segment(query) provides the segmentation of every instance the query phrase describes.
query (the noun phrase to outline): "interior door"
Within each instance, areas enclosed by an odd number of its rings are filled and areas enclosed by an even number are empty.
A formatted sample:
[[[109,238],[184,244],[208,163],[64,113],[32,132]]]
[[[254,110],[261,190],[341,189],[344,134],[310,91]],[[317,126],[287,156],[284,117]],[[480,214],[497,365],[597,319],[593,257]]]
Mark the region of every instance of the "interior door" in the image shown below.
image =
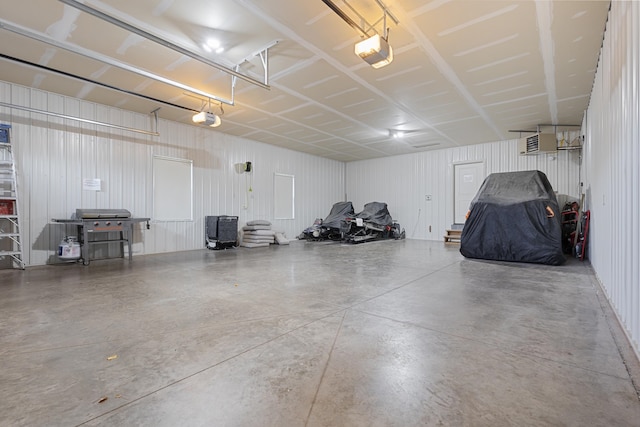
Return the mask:
[[[465,222],[470,203],[475,196],[485,177],[485,169],[484,162],[475,162],[469,163],[454,164],[454,223],[461,224]]]

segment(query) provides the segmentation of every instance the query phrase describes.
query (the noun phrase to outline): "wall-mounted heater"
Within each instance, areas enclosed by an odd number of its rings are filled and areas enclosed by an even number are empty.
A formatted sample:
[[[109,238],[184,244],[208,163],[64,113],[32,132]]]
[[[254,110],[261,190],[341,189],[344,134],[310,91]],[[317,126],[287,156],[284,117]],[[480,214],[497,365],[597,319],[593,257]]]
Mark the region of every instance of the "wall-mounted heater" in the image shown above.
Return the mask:
[[[518,144],[518,150],[521,155],[537,154],[548,153],[557,151],[557,140],[555,134],[537,133],[532,135],[519,139]]]

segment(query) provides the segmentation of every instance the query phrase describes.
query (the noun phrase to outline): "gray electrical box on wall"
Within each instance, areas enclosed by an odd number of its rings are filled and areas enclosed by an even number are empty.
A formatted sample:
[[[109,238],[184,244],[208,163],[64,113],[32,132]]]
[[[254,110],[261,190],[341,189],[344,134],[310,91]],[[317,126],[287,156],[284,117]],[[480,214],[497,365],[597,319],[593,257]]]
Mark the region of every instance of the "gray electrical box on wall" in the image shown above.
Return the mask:
[[[555,134],[536,133],[518,140],[518,150],[520,155],[538,154],[554,152],[557,151],[557,142]]]

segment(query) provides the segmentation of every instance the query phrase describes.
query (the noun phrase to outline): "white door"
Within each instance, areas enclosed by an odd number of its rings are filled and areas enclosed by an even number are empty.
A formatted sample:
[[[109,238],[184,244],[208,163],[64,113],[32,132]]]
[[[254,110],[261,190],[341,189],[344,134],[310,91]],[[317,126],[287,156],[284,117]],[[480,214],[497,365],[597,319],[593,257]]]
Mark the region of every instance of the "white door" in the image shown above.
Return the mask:
[[[454,164],[454,223],[462,224],[465,222],[470,203],[476,194],[485,177],[484,166],[484,162],[469,163]]]

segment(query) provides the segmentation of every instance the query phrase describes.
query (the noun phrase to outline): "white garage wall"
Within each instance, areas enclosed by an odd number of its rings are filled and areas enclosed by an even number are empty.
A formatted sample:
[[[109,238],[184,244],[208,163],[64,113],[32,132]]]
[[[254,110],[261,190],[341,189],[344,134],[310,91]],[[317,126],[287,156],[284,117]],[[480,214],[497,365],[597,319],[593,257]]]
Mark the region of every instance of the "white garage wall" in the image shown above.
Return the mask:
[[[511,140],[421,153],[359,162],[351,162],[347,164],[347,198],[354,203],[355,210],[360,211],[366,202],[378,201],[387,203],[392,217],[405,229],[408,238],[435,240],[442,240],[445,230],[451,226],[454,217],[453,202],[454,191],[453,176],[453,164],[458,163],[476,161],[484,162],[486,173],[528,170],[540,170],[546,174],[555,191],[559,194],[578,198],[579,194],[580,150],[560,151],[558,153],[522,156],[518,154],[517,140]],[[432,201],[425,201],[426,195],[432,195]]]
[[[204,248],[204,215],[237,215],[241,224],[253,219],[266,219],[272,221],[274,229],[283,230],[289,238],[294,238],[317,217],[325,215],[334,202],[344,199],[344,163],[321,158],[222,134],[211,129],[161,120],[158,124],[160,137],[152,137],[19,110],[0,107],[0,122],[12,124],[12,137],[17,160],[24,256],[27,266],[57,262],[55,251],[64,234],[77,234],[73,227],[52,223],[51,218],[69,218],[76,208],[122,208],[130,210],[135,217],[153,217],[152,157],[157,155],[194,160],[194,219],[187,222],[152,222],[151,229],[135,234],[134,254],[160,253]],[[151,117],[7,83],[0,82],[0,98],[2,102],[139,129],[151,129]],[[273,177],[276,172],[295,176],[295,220],[273,220]],[[102,179],[102,191],[84,191],[81,180],[95,178]],[[252,175],[236,173],[234,164],[252,161],[253,169]]]
[[[613,1],[611,7],[597,72],[586,120],[585,164],[586,192],[592,216],[589,249],[589,257],[599,279],[639,355],[640,351],[640,230],[638,215],[640,207],[640,3]]]

